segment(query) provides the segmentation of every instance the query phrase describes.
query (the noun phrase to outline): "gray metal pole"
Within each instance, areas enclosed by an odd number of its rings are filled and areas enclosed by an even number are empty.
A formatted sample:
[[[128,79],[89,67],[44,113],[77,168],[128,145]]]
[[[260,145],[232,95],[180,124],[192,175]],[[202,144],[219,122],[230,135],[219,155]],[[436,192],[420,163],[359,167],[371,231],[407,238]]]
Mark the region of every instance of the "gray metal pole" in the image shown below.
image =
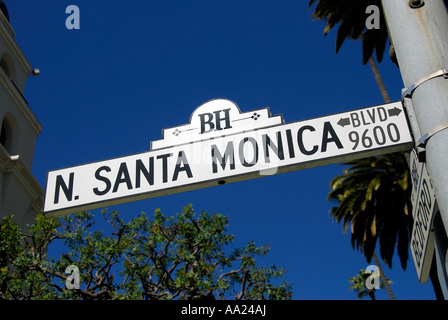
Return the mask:
[[[394,46],[405,88],[410,88],[421,80],[436,72],[448,67],[448,14],[442,0],[421,0],[425,4],[418,8],[411,8],[410,3],[420,1],[400,0],[383,0],[382,2],[391,39]],[[412,92],[412,101],[420,133],[416,133],[417,137],[431,132],[436,128],[448,123],[448,80],[442,76],[437,76],[426,81],[417,86]],[[445,229],[448,235],[448,128],[435,133],[426,143],[426,162],[435,190],[436,197]]]

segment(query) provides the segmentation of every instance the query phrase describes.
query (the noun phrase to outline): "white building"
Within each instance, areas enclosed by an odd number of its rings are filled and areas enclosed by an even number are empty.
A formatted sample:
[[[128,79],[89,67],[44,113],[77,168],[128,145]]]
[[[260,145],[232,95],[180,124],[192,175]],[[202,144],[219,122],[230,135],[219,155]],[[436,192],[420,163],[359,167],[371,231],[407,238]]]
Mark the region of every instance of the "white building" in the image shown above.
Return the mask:
[[[0,219],[6,216],[14,215],[15,219],[22,228],[34,222],[36,215],[41,212],[42,206],[43,189],[31,172],[34,154],[35,142],[43,128],[29,106],[24,96],[25,82],[31,74],[36,73],[14,39],[15,33],[9,22],[9,17],[5,4],[0,0],[0,126]]]

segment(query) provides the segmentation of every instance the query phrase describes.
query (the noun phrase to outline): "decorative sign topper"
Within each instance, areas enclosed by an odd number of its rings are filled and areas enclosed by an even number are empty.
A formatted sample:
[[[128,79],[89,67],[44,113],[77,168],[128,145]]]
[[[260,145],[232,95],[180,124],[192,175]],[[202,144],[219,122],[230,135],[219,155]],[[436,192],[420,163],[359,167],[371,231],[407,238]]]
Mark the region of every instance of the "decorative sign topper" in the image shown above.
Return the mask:
[[[279,116],[272,117],[268,108],[244,113],[242,113],[237,105],[231,101],[222,99],[216,99],[205,103],[200,106],[192,113],[189,123],[178,127],[162,130],[163,139],[151,142],[151,150],[155,150],[199,141],[206,139],[210,139],[242,132],[249,130],[254,130],[284,124],[283,118]]]
[[[163,139],[151,142],[151,151],[138,154],[48,172],[44,209],[46,216],[55,216],[171,194],[259,177],[398,151],[411,150],[413,142],[401,101],[288,124],[284,123],[282,116],[272,116],[268,108],[242,113],[236,103],[223,99],[216,99],[203,104],[193,112],[188,124],[163,130]]]

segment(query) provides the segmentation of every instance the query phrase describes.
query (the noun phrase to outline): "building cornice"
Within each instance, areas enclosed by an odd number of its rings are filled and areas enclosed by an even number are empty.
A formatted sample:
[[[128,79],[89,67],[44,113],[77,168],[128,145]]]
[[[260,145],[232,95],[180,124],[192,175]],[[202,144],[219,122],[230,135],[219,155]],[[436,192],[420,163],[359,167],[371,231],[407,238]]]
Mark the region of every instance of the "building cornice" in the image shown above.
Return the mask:
[[[26,192],[31,200],[31,205],[34,211],[38,213],[42,212],[43,204],[43,199],[44,191],[43,189],[37,180],[27,168],[21,160],[19,156],[10,156],[9,154],[1,144],[0,146],[0,171],[6,174],[11,174],[20,185]]]
[[[25,70],[26,74],[29,75],[32,69],[32,67],[30,63],[21,50],[14,38],[15,33],[4,14],[0,11],[0,34],[5,40],[12,52],[20,63],[21,67]]]
[[[4,71],[0,68],[0,81],[3,86],[9,94],[22,113],[29,122],[34,129],[38,137],[42,130],[42,126],[38,119],[33,112],[29,106],[28,103],[23,95],[10,78],[6,75]]]
[[[0,11],[0,22],[5,29],[9,32],[12,37],[16,36],[15,35],[15,33],[10,24],[8,20],[2,11],[1,9]]]

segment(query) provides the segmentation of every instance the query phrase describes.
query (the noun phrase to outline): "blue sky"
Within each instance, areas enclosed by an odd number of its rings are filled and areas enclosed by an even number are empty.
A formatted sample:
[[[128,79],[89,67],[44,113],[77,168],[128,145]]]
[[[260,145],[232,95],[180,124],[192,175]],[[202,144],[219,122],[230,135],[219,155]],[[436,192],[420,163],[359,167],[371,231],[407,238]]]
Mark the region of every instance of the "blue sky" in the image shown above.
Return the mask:
[[[28,79],[25,96],[44,128],[36,144],[33,173],[44,188],[47,171],[148,151],[152,141],[161,139],[161,130],[187,123],[191,114],[198,106],[211,99],[222,98],[234,101],[243,112],[268,107],[273,115],[282,114],[287,123],[375,105],[384,104],[369,67],[363,65],[360,42],[346,41],[339,54],[335,54],[335,31],[325,38],[323,34],[324,22],[313,21],[306,1],[281,0],[277,1],[202,1],[148,1],[24,0],[7,2],[12,26],[16,33],[16,40],[33,66],[41,71],[40,76]],[[229,216],[229,231],[235,235],[235,246],[241,246],[253,240],[259,245],[270,244],[271,252],[259,262],[265,266],[280,265],[289,271],[284,279],[293,284],[294,299],[358,299],[348,288],[348,279],[369,265],[361,253],[351,248],[349,234],[342,234],[342,226],[331,220],[328,213],[333,204],[326,201],[330,180],[344,169],[338,165],[330,165],[121,205],[109,208],[118,210],[126,220],[143,211],[151,213],[158,207],[169,216],[180,212],[182,206],[192,203],[195,209],[222,213]],[[405,272],[396,259],[391,270],[385,266],[386,275],[393,281],[392,288],[397,299],[435,299],[431,283],[419,284],[411,254]],[[379,66],[393,102],[399,99],[403,85],[399,71],[386,57]],[[80,8],[80,30],[69,30],[65,27],[66,7],[73,4]],[[385,289],[377,293],[378,299],[388,299]]]

